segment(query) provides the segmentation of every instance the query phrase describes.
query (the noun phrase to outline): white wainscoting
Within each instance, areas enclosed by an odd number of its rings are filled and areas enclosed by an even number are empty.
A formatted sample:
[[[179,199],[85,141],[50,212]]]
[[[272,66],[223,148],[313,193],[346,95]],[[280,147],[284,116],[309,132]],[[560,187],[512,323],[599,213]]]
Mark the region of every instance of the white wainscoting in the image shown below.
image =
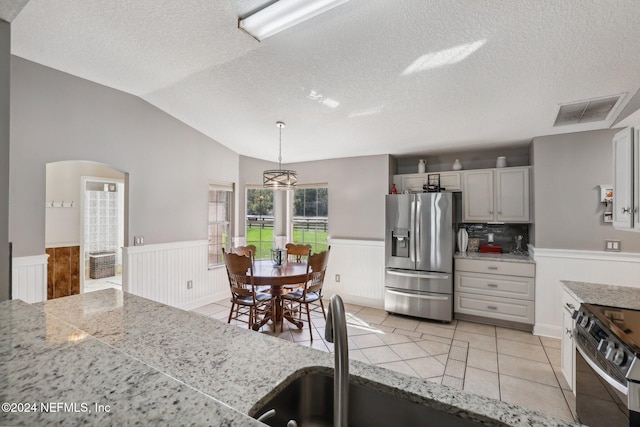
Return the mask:
[[[47,274],[48,254],[34,256],[18,257],[12,258],[12,299],[20,299],[28,303],[34,303],[46,301],[47,297]]]
[[[169,305],[188,310],[223,299],[229,295],[228,282],[224,266],[208,270],[208,242],[204,240],[140,246],[132,246],[123,248],[123,290],[130,293]],[[187,283],[190,279],[193,283],[193,288],[187,289]]]
[[[340,239],[329,239],[331,250],[325,278],[323,293],[328,297],[335,293],[339,294],[345,302],[369,306],[378,308],[382,308],[384,304],[384,241]],[[335,277],[336,273],[340,275],[340,282],[336,282]]]
[[[535,248],[531,247],[536,265],[535,321],[534,334],[561,338],[562,333],[561,290],[561,280],[596,283],[634,287],[640,287],[640,253],[621,253],[598,251],[588,251]]]

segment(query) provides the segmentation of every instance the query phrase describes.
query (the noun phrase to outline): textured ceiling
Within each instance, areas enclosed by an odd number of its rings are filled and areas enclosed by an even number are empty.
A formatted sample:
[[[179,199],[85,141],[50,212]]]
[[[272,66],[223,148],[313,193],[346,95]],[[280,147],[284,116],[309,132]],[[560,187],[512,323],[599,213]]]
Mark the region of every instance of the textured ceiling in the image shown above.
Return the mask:
[[[283,163],[385,153],[397,155],[485,148],[527,143],[536,136],[609,127],[619,112],[640,87],[640,10],[637,0],[352,0],[322,15],[260,42],[237,29],[237,20],[269,0],[30,0],[12,23],[12,54],[140,97],[240,154],[270,160],[277,160],[278,130],[274,123],[280,119],[288,125],[283,131]],[[622,93],[628,94],[608,122],[552,128],[559,104]]]

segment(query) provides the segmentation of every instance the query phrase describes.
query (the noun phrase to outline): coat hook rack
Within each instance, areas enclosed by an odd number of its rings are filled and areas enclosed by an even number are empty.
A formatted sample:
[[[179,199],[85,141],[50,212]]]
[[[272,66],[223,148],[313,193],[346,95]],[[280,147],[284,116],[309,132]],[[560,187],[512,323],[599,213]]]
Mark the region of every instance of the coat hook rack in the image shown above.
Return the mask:
[[[45,207],[50,208],[71,208],[75,207],[75,202],[73,201],[68,202],[66,201],[46,201],[45,203]]]

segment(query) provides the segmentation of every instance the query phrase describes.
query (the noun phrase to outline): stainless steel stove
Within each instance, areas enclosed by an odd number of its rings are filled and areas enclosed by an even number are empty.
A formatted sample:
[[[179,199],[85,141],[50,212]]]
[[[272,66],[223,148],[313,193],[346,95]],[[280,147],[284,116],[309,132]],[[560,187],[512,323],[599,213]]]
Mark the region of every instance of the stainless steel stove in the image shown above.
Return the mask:
[[[640,426],[640,364],[638,360],[640,353],[640,311],[636,310],[590,304],[582,304],[573,316],[576,321],[575,337],[576,345],[576,408],[579,421],[592,427],[607,426]]]

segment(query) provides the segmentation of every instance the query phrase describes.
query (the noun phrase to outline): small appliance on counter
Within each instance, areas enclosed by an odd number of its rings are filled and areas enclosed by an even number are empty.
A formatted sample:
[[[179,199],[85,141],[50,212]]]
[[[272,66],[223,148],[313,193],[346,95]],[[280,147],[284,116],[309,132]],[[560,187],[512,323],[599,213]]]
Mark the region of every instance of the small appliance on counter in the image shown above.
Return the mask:
[[[479,250],[480,253],[501,253],[502,251],[501,246],[487,244],[485,245],[480,245]]]

